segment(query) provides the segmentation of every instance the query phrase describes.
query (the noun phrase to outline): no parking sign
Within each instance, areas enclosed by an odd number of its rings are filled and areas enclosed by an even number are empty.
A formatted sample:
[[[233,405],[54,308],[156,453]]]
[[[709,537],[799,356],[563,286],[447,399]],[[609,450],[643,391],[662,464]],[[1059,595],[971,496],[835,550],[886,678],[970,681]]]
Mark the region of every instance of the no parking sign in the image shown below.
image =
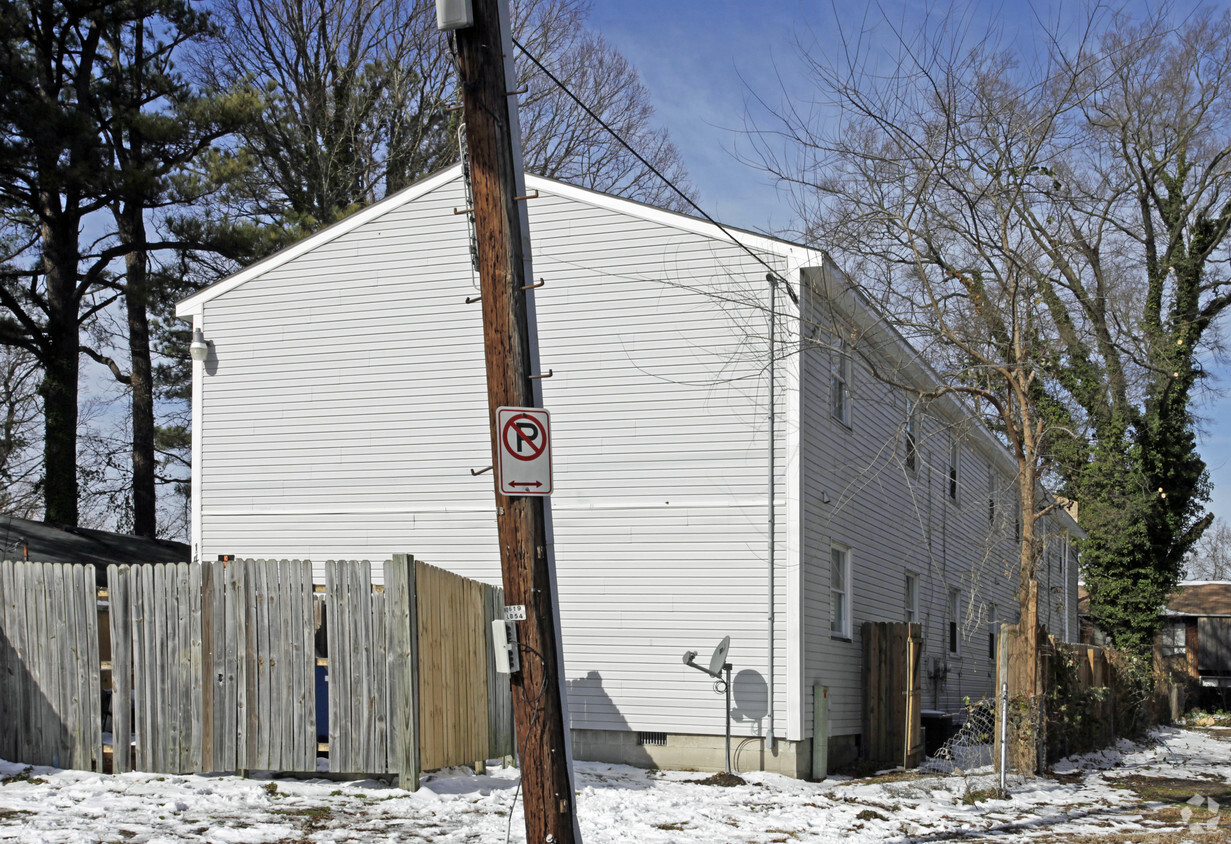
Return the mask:
[[[501,407],[497,409],[498,467],[498,489],[504,495],[548,495],[552,492],[550,414],[541,408]]]

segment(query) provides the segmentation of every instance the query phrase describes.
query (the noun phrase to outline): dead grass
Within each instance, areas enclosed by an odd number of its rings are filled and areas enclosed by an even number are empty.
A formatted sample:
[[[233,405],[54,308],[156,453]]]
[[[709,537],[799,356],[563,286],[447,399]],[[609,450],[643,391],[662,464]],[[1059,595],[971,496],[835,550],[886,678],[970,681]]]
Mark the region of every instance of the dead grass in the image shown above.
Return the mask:
[[[1231,813],[1231,784],[1202,777],[1194,778],[1152,777],[1136,775],[1103,778],[1112,786],[1131,790],[1140,796],[1145,801],[1169,804],[1185,804],[1193,797],[1211,798],[1224,806],[1219,813]]]
[[[1191,831],[1185,828],[1172,830],[1158,830],[1118,833],[1105,832],[1077,833],[1052,833],[1032,834],[1028,840],[1033,844],[1204,844],[1216,842],[1226,842],[1228,838],[1226,829]],[[1001,844],[1006,840],[1003,836],[993,836],[985,838],[971,837],[962,839],[970,844],[979,844],[979,842],[997,842]]]
[[[927,774],[921,774],[915,771],[895,771],[877,776],[867,776],[836,783],[840,787],[847,786],[890,783],[918,780],[935,775]]]
[[[697,784],[718,786],[721,787],[733,787],[747,785],[746,781],[740,777],[731,773],[723,772],[718,772],[707,778],[693,781]]]

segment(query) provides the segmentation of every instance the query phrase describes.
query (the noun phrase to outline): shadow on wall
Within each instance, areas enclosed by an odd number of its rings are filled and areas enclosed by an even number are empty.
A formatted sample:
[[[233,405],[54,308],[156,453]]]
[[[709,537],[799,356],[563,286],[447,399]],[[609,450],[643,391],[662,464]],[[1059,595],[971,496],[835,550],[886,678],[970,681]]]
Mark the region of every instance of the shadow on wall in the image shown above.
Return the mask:
[[[0,686],[0,714],[4,727],[0,731],[0,758],[29,765],[43,765],[68,768],[72,766],[76,746],[72,729],[66,725],[56,707],[44,694],[38,679],[31,674],[0,629],[0,672],[4,673]]]
[[[751,724],[753,735],[763,735],[765,720],[768,714],[768,687],[766,681],[760,672],[750,669],[745,669],[737,673],[732,679],[732,721],[737,724],[746,722]]]
[[[737,672],[732,679],[732,707],[731,714],[733,734],[732,743],[732,763],[735,771],[764,769],[768,762],[763,744],[759,739],[764,737],[767,728],[768,702],[768,684],[760,672],[750,669]],[[750,726],[751,737],[741,737],[737,734],[743,731],[739,727],[742,723]]]
[[[655,767],[654,761],[650,753],[639,741],[640,734],[632,732],[629,723],[622,715],[604,687],[602,675],[595,671],[590,671],[583,677],[566,681],[566,691],[571,722],[575,731],[584,731],[583,735],[574,734],[574,755],[579,758],[616,762],[642,767]]]

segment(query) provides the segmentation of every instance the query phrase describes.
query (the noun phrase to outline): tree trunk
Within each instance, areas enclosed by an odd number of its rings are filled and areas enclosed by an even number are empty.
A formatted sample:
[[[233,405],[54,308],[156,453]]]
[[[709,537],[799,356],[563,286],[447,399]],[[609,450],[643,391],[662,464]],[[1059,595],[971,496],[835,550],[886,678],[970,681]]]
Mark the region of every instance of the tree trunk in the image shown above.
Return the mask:
[[[78,417],[79,336],[78,301],[76,290],[78,253],[75,227],[69,228],[63,215],[45,214],[42,230],[43,258],[48,304],[46,331],[48,343],[44,361],[44,377],[41,388],[44,407],[44,496],[46,521],[76,527],[78,522],[77,433]],[[45,209],[58,205],[58,199],[48,196],[44,198]]]
[[[138,247],[126,255],[125,307],[127,312],[128,342],[130,359],[132,420],[132,484],[133,534],[153,538],[156,534],[156,481],[155,426],[148,312],[148,278],[145,230],[140,204],[133,203],[125,206],[117,217],[121,242]]]

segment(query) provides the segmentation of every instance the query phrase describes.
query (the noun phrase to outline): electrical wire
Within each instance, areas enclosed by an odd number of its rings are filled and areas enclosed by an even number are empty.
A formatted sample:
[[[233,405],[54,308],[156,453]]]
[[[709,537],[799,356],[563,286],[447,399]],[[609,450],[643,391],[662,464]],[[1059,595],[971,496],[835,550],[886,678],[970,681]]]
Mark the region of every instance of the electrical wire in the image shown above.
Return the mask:
[[[518,642],[518,648],[534,655],[539,660],[541,677],[538,690],[533,698],[527,700],[522,689],[522,700],[532,704],[533,708],[527,729],[532,730],[537,722],[538,717],[542,710],[542,703],[548,684],[548,673],[546,661],[538,650],[526,644]],[[522,782],[520,775],[517,784],[507,817],[506,838],[506,844],[511,840],[512,817],[517,804]]]
[[[511,838],[512,819],[519,795],[522,781],[519,774],[514,796],[508,814],[506,833],[506,844],[510,844]]]
[[[513,37],[512,42],[532,63],[571,99],[592,119],[604,129],[642,164],[677,194],[703,218],[716,227],[736,245],[764,267],[783,284],[788,295],[794,304],[799,305],[798,296],[791,285],[779,272],[748,246],[738,239],[732,231],[714,219],[681,189],[646,159],[612,127],[599,116],[558,78],[532,53]]]

